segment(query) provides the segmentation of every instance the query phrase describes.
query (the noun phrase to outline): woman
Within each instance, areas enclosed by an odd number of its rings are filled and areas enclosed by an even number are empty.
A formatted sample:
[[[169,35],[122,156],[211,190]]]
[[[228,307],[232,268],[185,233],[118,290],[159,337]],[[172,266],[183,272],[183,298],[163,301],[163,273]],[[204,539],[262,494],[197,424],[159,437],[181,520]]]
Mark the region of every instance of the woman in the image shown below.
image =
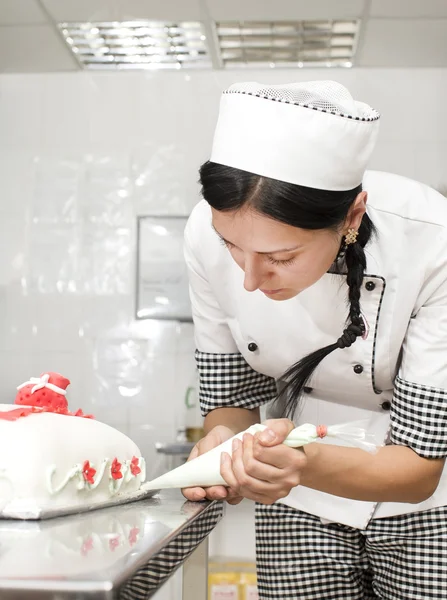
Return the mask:
[[[256,501],[258,587],[261,599],[388,599],[445,598],[447,594],[447,477],[443,471],[447,445],[447,230],[447,202],[431,188],[399,176],[365,171],[377,134],[379,115],[373,108],[353,100],[346,88],[333,82],[319,81],[281,86],[237,83],[223,94],[211,158],[199,171],[204,200],[195,207],[185,231],[185,256],[188,264],[206,437],[193,450],[192,457],[207,451],[260,419],[259,407],[276,397],[268,422],[268,430],[234,444],[232,457],[223,454],[221,473],[229,487],[183,490],[188,499],[221,498],[235,503],[243,497]],[[295,451],[281,443],[295,425],[304,422],[329,425],[363,419],[380,447],[375,455],[323,440]]]

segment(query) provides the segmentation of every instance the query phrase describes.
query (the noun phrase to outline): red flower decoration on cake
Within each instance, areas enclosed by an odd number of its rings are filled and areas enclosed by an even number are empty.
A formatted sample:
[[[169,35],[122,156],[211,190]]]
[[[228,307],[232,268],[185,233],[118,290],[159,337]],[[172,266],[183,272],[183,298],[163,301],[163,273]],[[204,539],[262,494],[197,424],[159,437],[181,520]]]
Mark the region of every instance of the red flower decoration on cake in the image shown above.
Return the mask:
[[[93,540],[91,536],[89,536],[84,542],[81,548],[81,553],[84,557],[85,556],[87,555],[89,551],[93,549]]]
[[[89,414],[84,414],[82,410],[83,409],[79,409],[74,413],[69,413],[73,416],[77,417],[81,417],[90,419],[94,419],[93,415]]]
[[[129,545],[132,546],[138,541],[139,532],[140,532],[139,528],[135,527],[130,530],[129,535],[128,542],[129,540]]]
[[[25,417],[29,415],[34,413],[38,413],[44,410],[39,408],[33,407],[25,407],[2,412],[0,412],[0,420],[15,421],[22,417]]]
[[[119,544],[119,536],[117,536],[109,540],[109,546],[111,551],[114,551],[117,546],[118,548]]]
[[[83,465],[83,476],[87,483],[92,484],[94,483],[94,477],[96,473],[95,469],[91,467],[89,461],[85,461]]]
[[[132,475],[136,476],[141,473],[141,469],[139,466],[139,459],[135,456],[131,459],[130,468]]]
[[[122,465],[118,460],[119,459],[115,458],[112,463],[111,468],[111,474],[113,479],[117,480],[122,478],[123,476],[121,471]]]

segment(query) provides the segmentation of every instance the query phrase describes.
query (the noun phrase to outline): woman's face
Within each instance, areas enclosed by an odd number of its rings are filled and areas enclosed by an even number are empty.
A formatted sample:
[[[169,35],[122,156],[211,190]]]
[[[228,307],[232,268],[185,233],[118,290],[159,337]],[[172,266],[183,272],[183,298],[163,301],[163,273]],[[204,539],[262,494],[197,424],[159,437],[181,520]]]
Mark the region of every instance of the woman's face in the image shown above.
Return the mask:
[[[306,230],[291,226],[269,218],[248,207],[237,211],[223,212],[212,209],[212,222],[214,229],[227,247],[234,260],[245,273],[244,286],[247,291],[254,291],[258,289],[268,297],[275,300],[286,300],[295,296],[318,281],[328,270],[337,256],[343,235],[351,225],[358,229],[364,210],[364,202],[357,228],[352,220],[339,231],[327,230]]]

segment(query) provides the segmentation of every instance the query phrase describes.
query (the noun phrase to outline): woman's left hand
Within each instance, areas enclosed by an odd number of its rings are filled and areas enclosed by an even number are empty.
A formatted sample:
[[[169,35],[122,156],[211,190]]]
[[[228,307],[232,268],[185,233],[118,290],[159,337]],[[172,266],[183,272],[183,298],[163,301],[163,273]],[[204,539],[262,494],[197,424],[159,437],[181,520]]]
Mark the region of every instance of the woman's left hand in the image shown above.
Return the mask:
[[[232,491],[244,497],[263,504],[272,504],[279,499],[286,497],[291,489],[299,485],[302,471],[306,466],[307,458],[302,450],[288,447],[282,443],[295,426],[289,419],[273,419],[264,422],[268,429],[254,435],[245,434],[242,441],[234,439],[232,457],[227,453],[222,453],[221,466],[221,474]]]

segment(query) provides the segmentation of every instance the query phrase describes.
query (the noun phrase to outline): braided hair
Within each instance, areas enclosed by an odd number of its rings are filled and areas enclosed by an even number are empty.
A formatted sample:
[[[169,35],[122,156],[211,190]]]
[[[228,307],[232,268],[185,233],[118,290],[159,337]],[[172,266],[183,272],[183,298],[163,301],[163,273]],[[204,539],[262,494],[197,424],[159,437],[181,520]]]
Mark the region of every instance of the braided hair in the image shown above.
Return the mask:
[[[275,220],[303,229],[316,230],[326,229],[337,231],[344,222],[353,203],[362,189],[361,185],[351,190],[345,191],[320,190],[283,182],[208,161],[200,169],[200,181],[202,188],[202,195],[212,208],[222,212],[238,210],[245,205],[251,205],[257,212]],[[298,406],[302,393],[313,373],[322,360],[336,349],[341,349],[351,346],[365,331],[360,305],[360,296],[366,264],[365,247],[375,231],[374,225],[365,212],[358,233],[355,243],[342,243],[338,257],[343,257],[346,267],[346,280],[348,287],[349,310],[346,327],[339,338],[335,342],[304,357],[287,369],[282,378],[286,383],[277,396],[277,403],[285,416],[293,417]]]

